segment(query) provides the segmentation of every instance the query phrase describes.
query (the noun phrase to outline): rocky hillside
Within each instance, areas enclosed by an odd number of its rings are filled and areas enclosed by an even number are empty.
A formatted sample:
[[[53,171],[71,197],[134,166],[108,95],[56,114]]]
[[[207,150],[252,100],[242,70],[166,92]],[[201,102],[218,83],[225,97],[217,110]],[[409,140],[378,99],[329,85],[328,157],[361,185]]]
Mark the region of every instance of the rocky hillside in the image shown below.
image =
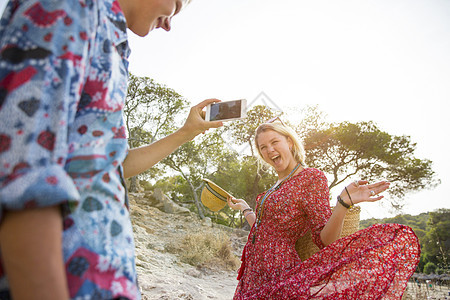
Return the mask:
[[[213,225],[210,220],[202,221],[194,214],[184,209],[174,208],[175,203],[168,204],[170,200],[160,196],[160,200],[152,195],[142,194],[130,194],[130,207],[135,236],[138,278],[141,291],[144,299],[232,299],[237,283],[236,276],[240,261],[237,257],[241,252],[247,237],[247,232],[238,230],[233,231],[217,225]],[[222,242],[217,255],[201,245],[216,242],[216,240]],[[172,206],[168,210],[176,213],[163,213],[164,207]],[[202,237],[210,237],[209,241],[202,241]],[[203,259],[209,255],[209,259]]]

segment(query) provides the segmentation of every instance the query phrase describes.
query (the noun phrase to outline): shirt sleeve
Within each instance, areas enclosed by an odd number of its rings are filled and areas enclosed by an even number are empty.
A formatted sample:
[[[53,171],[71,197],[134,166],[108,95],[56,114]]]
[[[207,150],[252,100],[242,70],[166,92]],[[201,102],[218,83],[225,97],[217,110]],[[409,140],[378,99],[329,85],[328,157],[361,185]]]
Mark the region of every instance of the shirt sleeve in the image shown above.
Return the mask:
[[[77,204],[79,200],[79,194],[72,179],[65,170],[64,166],[70,149],[68,135],[75,116],[80,97],[91,38],[88,28],[95,28],[92,22],[93,16],[88,7],[83,7],[79,1],[31,1],[15,2],[11,1],[6,8],[0,24],[0,178],[0,221],[5,210],[16,210],[57,205],[62,203]]]
[[[307,215],[309,221],[312,239],[315,244],[321,249],[325,247],[321,240],[320,235],[323,228],[326,224],[331,215],[331,211],[329,201],[329,191],[327,178],[322,171],[316,169],[312,169],[311,176],[309,183],[306,187],[306,192],[303,204],[303,208]]]

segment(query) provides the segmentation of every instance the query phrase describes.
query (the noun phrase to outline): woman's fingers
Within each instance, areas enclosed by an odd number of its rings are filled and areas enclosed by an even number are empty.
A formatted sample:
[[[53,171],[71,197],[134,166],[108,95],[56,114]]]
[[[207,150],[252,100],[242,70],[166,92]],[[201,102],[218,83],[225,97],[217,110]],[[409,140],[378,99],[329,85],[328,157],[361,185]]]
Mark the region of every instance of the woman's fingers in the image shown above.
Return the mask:
[[[239,207],[241,203],[240,199],[238,199],[231,197],[227,197],[227,202],[230,207],[231,208],[237,210],[241,208]]]
[[[368,202],[374,202],[380,200],[385,197],[379,194],[385,191],[389,188],[390,183],[386,181],[382,181],[370,184],[367,180],[356,180],[347,186],[347,189],[353,199],[353,203]],[[345,191],[344,194],[345,197]]]
[[[371,202],[375,202],[380,200],[385,197],[382,195],[379,196],[370,198],[366,201]]]
[[[237,199],[233,197],[227,197],[227,202],[230,208],[235,209],[233,210],[238,210],[242,211],[243,209],[250,208],[246,201],[242,199]]]
[[[232,208],[234,208],[234,204],[235,205],[232,201],[232,197],[227,197],[227,201],[228,205]]]
[[[356,188],[360,186],[360,185],[364,185],[368,183],[368,181],[366,180],[355,180],[353,183],[353,184]]]
[[[367,186],[369,189],[373,189],[378,188],[387,184],[389,183],[385,181],[379,181],[381,182],[377,182],[372,184],[368,184]]]
[[[373,184],[367,185],[367,188],[369,191],[370,196],[373,197],[378,194],[383,192],[389,188],[390,183],[385,181],[381,181],[383,182],[378,182]]]

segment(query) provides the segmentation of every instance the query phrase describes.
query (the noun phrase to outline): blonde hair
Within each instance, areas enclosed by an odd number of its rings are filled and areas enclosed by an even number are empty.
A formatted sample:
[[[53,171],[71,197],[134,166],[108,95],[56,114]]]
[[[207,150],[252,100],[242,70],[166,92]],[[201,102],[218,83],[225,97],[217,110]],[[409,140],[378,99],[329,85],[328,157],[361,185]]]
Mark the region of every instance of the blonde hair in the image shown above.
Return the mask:
[[[291,151],[294,158],[297,162],[301,164],[301,166],[306,167],[305,158],[305,151],[302,143],[296,132],[292,128],[287,126],[280,122],[275,122],[271,123],[264,123],[259,126],[258,127],[255,132],[254,144],[255,144],[258,154],[260,163],[267,166],[268,164],[264,160],[259,148],[258,141],[258,136],[262,133],[271,130],[280,134],[287,138],[291,139],[293,145]]]

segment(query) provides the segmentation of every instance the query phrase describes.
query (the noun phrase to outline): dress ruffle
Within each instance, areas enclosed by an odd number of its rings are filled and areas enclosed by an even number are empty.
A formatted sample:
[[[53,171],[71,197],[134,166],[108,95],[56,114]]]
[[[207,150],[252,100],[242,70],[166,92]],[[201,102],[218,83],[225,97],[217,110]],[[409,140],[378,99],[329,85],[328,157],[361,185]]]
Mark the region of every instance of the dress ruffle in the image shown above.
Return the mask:
[[[411,228],[398,224],[377,224],[336,241],[315,254],[311,257],[282,276],[257,288],[236,294],[234,299],[401,299],[407,283],[417,266],[420,256],[420,249],[417,238]]]

